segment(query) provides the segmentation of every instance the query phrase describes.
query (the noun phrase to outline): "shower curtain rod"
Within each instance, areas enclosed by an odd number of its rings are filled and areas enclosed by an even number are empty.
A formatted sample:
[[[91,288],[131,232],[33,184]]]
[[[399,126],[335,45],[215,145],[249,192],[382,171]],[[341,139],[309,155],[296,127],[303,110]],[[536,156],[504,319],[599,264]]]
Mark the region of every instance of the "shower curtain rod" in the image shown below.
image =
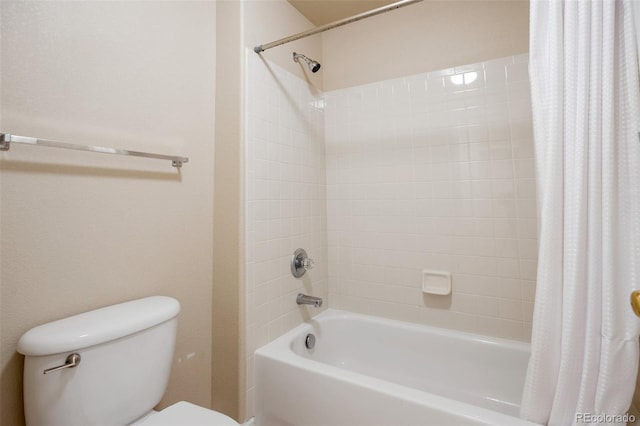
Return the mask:
[[[268,49],[293,41],[319,33],[341,26],[383,13],[423,1],[424,0],[403,0],[359,14],[321,26],[272,42],[254,47],[254,51],[258,54]]]

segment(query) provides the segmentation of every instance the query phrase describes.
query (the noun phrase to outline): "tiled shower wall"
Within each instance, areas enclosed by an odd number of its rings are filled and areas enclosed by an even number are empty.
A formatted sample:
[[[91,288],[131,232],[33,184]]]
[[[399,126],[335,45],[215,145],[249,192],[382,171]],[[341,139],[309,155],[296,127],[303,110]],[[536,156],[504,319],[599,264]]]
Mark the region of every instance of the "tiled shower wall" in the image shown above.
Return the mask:
[[[329,295],[331,307],[404,320],[529,341],[535,288],[537,241],[533,146],[527,54],[334,91],[325,94],[328,241],[329,245]],[[421,290],[422,269],[451,271],[453,291],[451,296],[424,295]]]
[[[245,87],[246,123],[245,133],[247,208],[246,214],[247,268],[246,316],[247,334],[247,416],[253,416],[253,354],[255,349],[267,343],[321,311],[317,308],[301,307],[296,304],[296,295],[300,292],[328,298],[327,275],[326,190],[323,99],[321,93],[313,91],[313,86],[248,50]],[[315,267],[301,279],[294,279],[290,271],[290,259],[295,249],[304,248],[315,261]]]
[[[246,73],[246,110],[247,350],[247,415],[253,416],[253,351],[320,311],[295,305],[295,295],[301,291],[328,299],[330,307],[516,339],[529,340],[535,284],[537,240],[532,127],[526,54],[519,56],[323,93],[282,69],[248,51]],[[422,269],[452,271],[453,291],[451,296],[422,295]],[[297,247],[304,247],[317,264],[301,281],[293,278],[289,271],[290,256]]]

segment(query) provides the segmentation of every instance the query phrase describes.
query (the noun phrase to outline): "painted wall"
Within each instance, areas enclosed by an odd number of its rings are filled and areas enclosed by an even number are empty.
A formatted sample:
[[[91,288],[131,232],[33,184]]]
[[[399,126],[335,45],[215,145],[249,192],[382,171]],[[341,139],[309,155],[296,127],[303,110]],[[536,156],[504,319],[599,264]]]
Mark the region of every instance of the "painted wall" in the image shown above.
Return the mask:
[[[244,200],[242,188],[244,170],[242,134],[242,93],[244,52],[241,32],[242,3],[235,0],[216,1],[217,15],[217,52],[219,59],[216,64],[216,105],[222,106],[216,109],[214,200],[213,304],[212,339],[212,407],[238,420],[245,417],[246,389],[244,301],[245,297],[244,262]]]
[[[1,425],[13,426],[23,424],[21,380],[23,357],[15,352],[18,338],[33,326],[87,310],[158,293],[175,297],[182,303],[175,360],[168,390],[160,406],[184,399],[208,407],[211,402],[212,247],[216,13],[215,2],[2,2],[2,62],[1,131],[57,140],[189,156],[189,162],[178,172],[169,162],[17,145],[0,155],[1,199]]]
[[[315,27],[310,22],[285,0],[249,0],[243,2],[243,20],[242,24],[245,47],[252,50],[255,46],[265,44]],[[285,44],[262,52],[259,56],[278,65],[294,75],[302,79],[318,90],[322,90],[324,76],[322,72],[314,73],[309,72],[306,63],[297,63],[293,61],[292,52],[302,53],[322,63],[322,39],[320,34],[309,37]]]
[[[425,1],[322,33],[324,67],[323,71],[325,91],[380,81],[418,73],[449,68],[522,53],[528,51],[528,34],[529,2],[521,0],[507,1],[451,1],[425,0]]]
[[[326,93],[326,140],[330,306],[335,308],[520,340],[530,340],[537,257],[537,236],[532,126],[527,58],[527,54],[438,71],[418,74]],[[422,269],[452,272],[453,292],[450,296],[425,295],[422,291]]]

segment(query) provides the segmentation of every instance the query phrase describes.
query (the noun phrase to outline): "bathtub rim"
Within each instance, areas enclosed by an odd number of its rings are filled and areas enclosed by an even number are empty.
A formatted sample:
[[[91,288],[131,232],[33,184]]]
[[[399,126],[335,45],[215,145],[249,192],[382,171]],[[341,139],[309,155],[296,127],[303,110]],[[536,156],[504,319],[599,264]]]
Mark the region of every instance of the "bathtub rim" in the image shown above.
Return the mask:
[[[527,342],[485,335],[430,325],[399,320],[340,310],[332,308],[328,308],[317,315],[309,319],[275,339],[256,349],[256,353],[276,342],[291,341],[294,336],[301,332],[305,328],[309,328],[313,329],[315,324],[323,321],[341,319],[352,319],[368,321],[375,323],[395,326],[409,330],[414,330],[427,331],[438,336],[450,336],[460,338],[461,340],[477,342],[484,344],[495,345],[518,351],[531,353],[531,344]],[[290,344],[285,346],[290,349]]]
[[[326,310],[259,348],[254,352],[254,359],[264,358],[274,362],[291,365],[297,369],[327,376],[336,381],[369,388],[396,399],[400,396],[413,403],[426,405],[435,410],[452,412],[467,420],[489,424],[530,425],[538,425],[524,419],[429,392],[413,388],[331,365],[298,354],[293,350],[294,338],[301,337],[314,330],[314,324],[319,324],[323,321],[338,319],[356,319],[396,326],[408,329],[424,330],[441,335],[456,336],[464,340],[481,342],[483,344],[500,345],[517,351],[530,352],[530,343],[482,335],[456,330],[356,313],[334,309]],[[259,397],[256,393],[256,405]],[[423,397],[429,395],[427,400]]]

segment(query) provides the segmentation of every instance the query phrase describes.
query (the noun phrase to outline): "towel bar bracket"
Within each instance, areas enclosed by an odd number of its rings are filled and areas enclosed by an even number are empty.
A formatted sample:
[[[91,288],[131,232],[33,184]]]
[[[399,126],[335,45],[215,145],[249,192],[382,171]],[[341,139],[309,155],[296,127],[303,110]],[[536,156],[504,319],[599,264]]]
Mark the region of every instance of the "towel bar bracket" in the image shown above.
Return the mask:
[[[10,142],[7,140],[5,140],[5,134],[0,134],[0,151],[8,151],[10,148]]]

